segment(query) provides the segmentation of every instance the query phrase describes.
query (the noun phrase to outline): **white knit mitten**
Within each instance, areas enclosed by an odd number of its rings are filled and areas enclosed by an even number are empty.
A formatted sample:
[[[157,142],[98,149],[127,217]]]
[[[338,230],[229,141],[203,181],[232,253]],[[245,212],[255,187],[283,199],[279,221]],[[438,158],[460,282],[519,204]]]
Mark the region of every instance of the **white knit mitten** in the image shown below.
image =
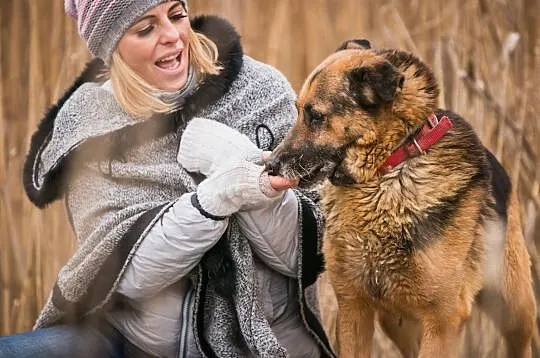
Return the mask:
[[[202,118],[193,118],[189,122],[184,131],[181,138],[177,159],[180,164],[188,171],[193,172],[198,172],[207,176],[215,172],[218,167],[231,160],[238,159],[243,159],[251,162],[260,164],[262,160],[262,150],[257,147],[247,136],[228,126],[213,120]]]
[[[204,215],[214,217],[225,217],[241,210],[245,210],[254,209],[271,202],[280,197],[284,192],[272,190],[266,190],[263,182],[268,179],[268,174],[264,172],[264,167],[244,160],[235,160],[218,168],[217,170],[199,184],[196,193],[196,202],[194,204]]]

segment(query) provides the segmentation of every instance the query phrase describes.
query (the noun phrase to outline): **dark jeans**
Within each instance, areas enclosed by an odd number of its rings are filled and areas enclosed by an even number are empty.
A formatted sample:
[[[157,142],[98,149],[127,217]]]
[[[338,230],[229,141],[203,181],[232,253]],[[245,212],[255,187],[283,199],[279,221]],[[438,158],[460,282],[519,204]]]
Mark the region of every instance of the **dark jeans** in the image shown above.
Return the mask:
[[[0,337],[0,358],[62,358],[66,357],[83,358],[99,358],[150,357],[126,340],[115,328],[108,324],[102,324],[98,327],[93,325],[61,325],[13,335]]]

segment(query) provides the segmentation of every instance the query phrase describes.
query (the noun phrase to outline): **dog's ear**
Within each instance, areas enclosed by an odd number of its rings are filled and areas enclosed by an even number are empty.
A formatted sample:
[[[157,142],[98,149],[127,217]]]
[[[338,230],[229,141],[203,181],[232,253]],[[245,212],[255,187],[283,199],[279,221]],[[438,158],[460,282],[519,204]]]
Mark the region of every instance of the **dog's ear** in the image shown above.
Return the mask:
[[[351,39],[344,42],[337,48],[335,52],[336,52],[347,49],[370,49],[371,45],[369,41],[365,39]]]
[[[355,68],[348,73],[348,78],[351,92],[359,103],[366,108],[375,108],[380,104],[390,102],[395,99],[399,89],[403,86],[404,77],[397,68],[387,61],[383,61],[374,65],[374,66]]]

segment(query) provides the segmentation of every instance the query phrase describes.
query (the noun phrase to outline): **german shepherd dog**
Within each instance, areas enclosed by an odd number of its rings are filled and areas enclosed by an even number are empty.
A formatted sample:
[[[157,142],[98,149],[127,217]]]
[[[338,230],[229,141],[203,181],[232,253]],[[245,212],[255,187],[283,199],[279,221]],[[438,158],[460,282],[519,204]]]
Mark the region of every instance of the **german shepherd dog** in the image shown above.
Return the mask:
[[[297,98],[298,119],[287,136],[274,151],[267,164],[269,171],[286,177],[300,179],[300,186],[309,186],[327,179],[321,187],[321,205],[326,218],[323,250],[329,279],[335,291],[338,303],[337,328],[337,347],[340,357],[370,357],[375,319],[405,357],[441,358],[457,356],[459,331],[470,315],[474,301],[491,317],[505,338],[508,355],[512,357],[531,357],[531,339],[535,329],[536,306],[532,287],[530,261],[522,233],[516,194],[503,167],[483,145],[469,124],[457,114],[436,108],[439,92],[436,80],[431,70],[414,55],[396,49],[371,49],[368,40],[349,40],[321,63],[307,78]]]

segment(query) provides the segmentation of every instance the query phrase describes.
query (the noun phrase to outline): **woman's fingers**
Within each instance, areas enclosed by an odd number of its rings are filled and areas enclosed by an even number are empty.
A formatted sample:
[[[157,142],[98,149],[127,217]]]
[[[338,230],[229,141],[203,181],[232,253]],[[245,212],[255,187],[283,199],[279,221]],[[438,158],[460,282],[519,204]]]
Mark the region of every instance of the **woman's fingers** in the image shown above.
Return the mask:
[[[284,190],[295,187],[298,185],[299,180],[297,179],[288,179],[284,177],[278,176],[274,176],[270,175],[269,177],[270,183],[273,188],[274,189],[279,191]]]

